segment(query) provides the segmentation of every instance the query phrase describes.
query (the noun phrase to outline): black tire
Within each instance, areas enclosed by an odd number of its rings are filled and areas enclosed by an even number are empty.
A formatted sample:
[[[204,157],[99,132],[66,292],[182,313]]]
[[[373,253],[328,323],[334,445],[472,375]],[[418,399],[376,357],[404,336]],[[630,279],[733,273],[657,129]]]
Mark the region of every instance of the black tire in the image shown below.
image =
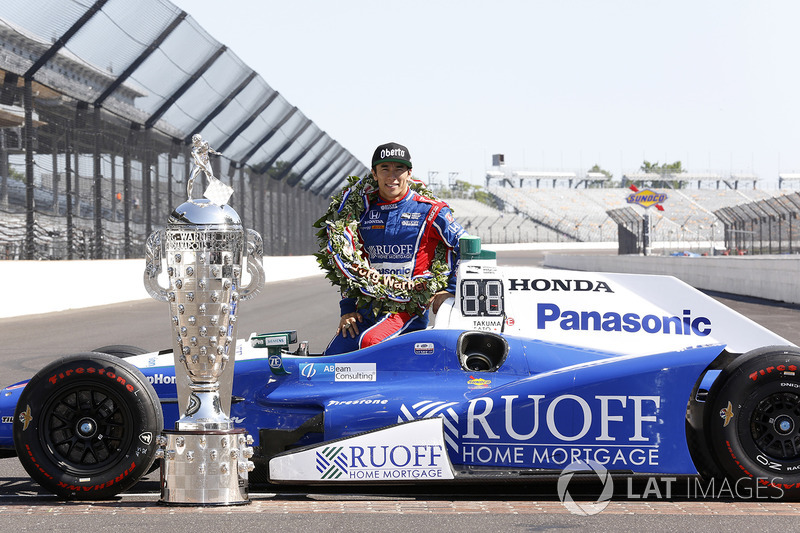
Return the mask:
[[[163,428],[163,417],[157,396],[152,386],[138,369],[121,359],[107,354],[88,352],[65,357],[50,364],[35,375],[22,391],[15,410],[13,434],[15,448],[22,464],[30,476],[45,489],[64,499],[101,500],[110,498],[132,486],[153,464],[157,447],[156,440]]]
[[[752,351],[737,358],[722,371],[709,392],[709,404],[704,417],[704,425],[711,454],[726,478],[732,495],[748,499],[765,498],[782,498],[796,500],[800,495],[800,350],[794,347],[772,346]]]
[[[92,351],[106,354],[121,358],[126,358],[132,356],[142,355],[151,352],[140,347],[132,345],[125,345],[121,344],[119,345],[108,345],[92,350]],[[160,467],[159,462],[154,462],[146,474],[148,474],[154,471]]]
[[[91,350],[94,352],[102,353],[122,358],[148,353],[148,351],[140,347],[129,345],[110,345]]]

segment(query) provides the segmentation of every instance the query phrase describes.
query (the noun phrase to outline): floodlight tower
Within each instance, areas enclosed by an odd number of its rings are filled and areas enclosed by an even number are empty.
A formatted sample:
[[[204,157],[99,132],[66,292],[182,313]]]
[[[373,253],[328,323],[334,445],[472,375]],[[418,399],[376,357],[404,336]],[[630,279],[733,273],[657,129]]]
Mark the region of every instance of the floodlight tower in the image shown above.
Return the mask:
[[[449,172],[448,175],[448,185],[451,190],[453,190],[457,180],[459,173],[460,172]]]
[[[428,171],[428,186],[432,188],[433,190],[436,177],[438,175],[438,171]]]

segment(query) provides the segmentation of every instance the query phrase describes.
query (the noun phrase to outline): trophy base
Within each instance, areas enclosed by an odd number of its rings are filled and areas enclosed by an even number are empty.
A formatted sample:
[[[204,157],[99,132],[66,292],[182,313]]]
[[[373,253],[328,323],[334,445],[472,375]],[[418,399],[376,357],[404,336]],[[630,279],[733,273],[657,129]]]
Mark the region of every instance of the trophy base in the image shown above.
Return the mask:
[[[250,503],[248,491],[248,473],[253,467],[253,463],[248,460],[254,452],[250,446],[252,439],[245,429],[233,429],[226,431],[175,431],[165,430],[160,441],[164,451],[161,464],[161,495],[159,504],[181,506],[210,506],[243,505]]]

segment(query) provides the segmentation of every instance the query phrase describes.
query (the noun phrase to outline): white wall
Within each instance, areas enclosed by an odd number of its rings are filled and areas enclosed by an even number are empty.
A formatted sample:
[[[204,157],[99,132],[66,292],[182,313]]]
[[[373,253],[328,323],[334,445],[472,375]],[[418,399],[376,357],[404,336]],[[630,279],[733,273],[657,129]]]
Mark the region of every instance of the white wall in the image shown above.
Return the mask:
[[[3,297],[0,301],[0,318],[59,311],[69,309],[96,306],[151,298],[144,287],[143,277],[145,266],[145,259],[125,260],[31,261],[0,261],[0,277],[4,282]],[[263,264],[267,283],[324,274],[312,256],[289,256],[285,257],[263,257]],[[166,284],[166,278],[161,283]]]
[[[800,256],[715,256],[689,257],[570,255],[560,255],[555,253],[546,255],[544,263],[546,267],[588,271],[672,275],[697,288],[791,303],[800,304]]]
[[[0,277],[4,282],[4,296],[0,302],[0,318],[59,311],[150,298],[143,285],[144,259],[127,260],[57,261],[0,261]],[[800,256],[679,257],[596,255],[561,255],[553,253],[546,255],[544,265],[553,268],[592,271],[672,275],[697,288],[800,304]],[[267,282],[323,275],[313,256],[292,256],[288,257],[265,257],[263,261]],[[510,246],[490,245],[490,249],[521,248],[520,244]],[[542,243],[542,247],[553,248],[553,243]],[[588,243],[585,248],[598,248]]]

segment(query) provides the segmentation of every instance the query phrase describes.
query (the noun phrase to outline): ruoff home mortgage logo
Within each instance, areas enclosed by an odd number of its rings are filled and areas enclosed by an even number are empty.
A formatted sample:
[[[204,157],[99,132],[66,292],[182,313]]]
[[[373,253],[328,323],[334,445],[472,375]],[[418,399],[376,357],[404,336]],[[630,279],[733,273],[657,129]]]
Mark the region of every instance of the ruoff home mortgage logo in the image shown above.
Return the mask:
[[[557,490],[558,496],[563,505],[572,513],[583,516],[588,516],[595,515],[603,511],[608,505],[613,494],[613,481],[610,474],[603,465],[593,460],[584,462],[573,462],[563,470],[559,476],[557,484]],[[591,470],[596,473],[603,487],[597,501],[593,502],[576,502],[573,498],[568,489],[569,483],[575,472],[586,473]]]
[[[654,206],[660,211],[665,211],[661,204],[667,199],[667,195],[664,193],[660,193],[647,189],[640,191],[635,185],[631,185],[630,188],[634,193],[627,197],[627,203],[632,204],[636,204],[646,208]]]
[[[321,476],[321,479],[331,480],[338,479],[344,475],[347,476],[347,457],[342,446],[328,446],[316,452],[316,467]]]

